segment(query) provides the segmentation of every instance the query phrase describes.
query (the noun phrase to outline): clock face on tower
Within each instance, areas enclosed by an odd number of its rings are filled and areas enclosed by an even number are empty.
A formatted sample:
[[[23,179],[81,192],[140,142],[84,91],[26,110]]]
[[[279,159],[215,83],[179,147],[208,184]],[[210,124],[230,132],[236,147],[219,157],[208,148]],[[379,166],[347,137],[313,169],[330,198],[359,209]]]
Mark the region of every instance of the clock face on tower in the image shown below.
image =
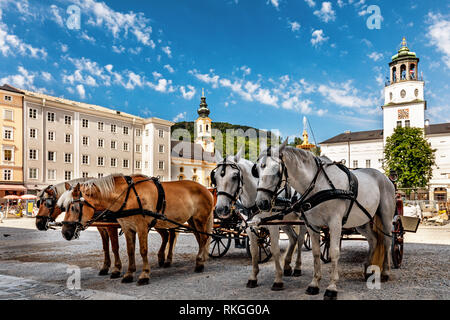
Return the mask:
[[[403,90],[401,90],[400,94],[402,99],[403,98],[406,96],[406,92],[403,88]]]
[[[409,109],[399,109],[398,112],[398,120],[407,119],[409,119]]]

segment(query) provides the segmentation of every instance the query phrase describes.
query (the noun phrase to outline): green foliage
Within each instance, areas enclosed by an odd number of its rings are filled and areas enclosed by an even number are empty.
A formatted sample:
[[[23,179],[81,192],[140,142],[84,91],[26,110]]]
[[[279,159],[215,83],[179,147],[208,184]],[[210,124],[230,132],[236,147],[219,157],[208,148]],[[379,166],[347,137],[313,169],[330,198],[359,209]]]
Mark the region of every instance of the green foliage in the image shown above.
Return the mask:
[[[420,187],[426,187],[429,181],[432,177],[432,168],[435,164],[435,153],[436,149],[432,149],[430,144],[425,140],[423,130],[419,128],[405,127],[398,127],[391,136],[386,139],[386,143],[384,151],[385,158],[384,165],[385,172],[392,170],[396,171],[398,175],[398,185],[400,188],[413,189]]]

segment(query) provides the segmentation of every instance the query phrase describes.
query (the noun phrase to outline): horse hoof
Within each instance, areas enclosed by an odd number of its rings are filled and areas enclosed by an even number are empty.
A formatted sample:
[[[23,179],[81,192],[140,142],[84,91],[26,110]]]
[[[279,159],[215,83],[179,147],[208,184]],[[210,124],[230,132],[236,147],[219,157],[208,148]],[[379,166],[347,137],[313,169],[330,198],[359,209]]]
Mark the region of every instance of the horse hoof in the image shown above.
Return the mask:
[[[129,283],[133,282],[133,276],[126,276],[122,278],[121,282],[124,283]]]
[[[138,286],[147,285],[149,284],[149,278],[140,278],[139,280],[138,278],[137,284]]]
[[[171,266],[171,262],[165,262],[163,265],[164,268],[167,268]],[[200,270],[199,272],[201,272]]]
[[[294,269],[293,275],[294,277],[298,277],[302,275],[302,274],[301,270],[298,270]]]
[[[158,263],[159,267],[163,267],[165,265],[164,261],[158,261]]]
[[[306,294],[311,295],[317,295],[319,292],[319,288],[317,287],[308,286],[308,288],[306,290]]]
[[[258,280],[248,280],[246,287],[249,288],[256,288],[258,286],[257,281]]]
[[[109,277],[112,279],[116,279],[120,277],[120,272],[112,272],[111,276]]]
[[[200,265],[195,267],[195,271],[196,273],[200,273],[204,271],[204,265]]]
[[[108,275],[108,269],[103,269],[99,271],[98,275],[103,276]]]
[[[387,282],[389,279],[389,275],[385,275],[381,274],[381,278],[380,276],[381,282]]]
[[[292,269],[290,268],[288,269],[284,269],[284,276],[287,276],[288,277],[292,275]]]
[[[282,281],[281,283],[275,283],[277,282],[273,283],[271,290],[274,291],[280,291],[284,289]]]
[[[324,300],[337,300],[337,291],[328,290],[328,288],[325,292],[324,296]]]

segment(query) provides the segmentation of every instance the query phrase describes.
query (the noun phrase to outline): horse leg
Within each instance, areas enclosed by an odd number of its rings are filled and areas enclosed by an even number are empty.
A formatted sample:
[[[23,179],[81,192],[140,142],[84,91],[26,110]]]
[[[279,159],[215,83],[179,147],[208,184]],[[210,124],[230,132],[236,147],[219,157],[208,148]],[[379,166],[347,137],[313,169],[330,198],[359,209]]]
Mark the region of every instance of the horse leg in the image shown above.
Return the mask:
[[[319,292],[319,285],[322,275],[321,269],[320,250],[320,233],[316,232],[308,227],[307,230],[310,235],[311,241],[312,250],[314,265],[314,271],[313,278],[311,282],[306,290],[306,294],[311,295],[317,295]]]
[[[375,250],[377,243],[377,238],[376,234],[372,229],[370,223],[368,223],[364,225],[356,228],[358,232],[366,238],[368,242],[369,246],[369,250],[368,255],[364,264],[364,274],[366,280],[370,274],[367,273],[367,269],[371,263]]]
[[[165,255],[166,247],[168,242],[169,236],[169,231],[166,229],[156,229],[156,230],[160,235],[162,239],[161,245],[159,250],[158,253],[158,263],[159,267],[163,267],[165,262]]]
[[[143,268],[141,273],[138,279],[137,285],[144,285],[149,284],[150,270],[150,266],[148,260],[148,227],[146,223],[142,223],[144,224],[138,225],[138,235],[140,252],[143,263]]]
[[[122,268],[122,263],[120,258],[119,249],[118,228],[114,227],[111,227],[107,228],[110,239],[115,262],[112,271],[111,275],[111,279],[118,278],[120,277],[120,272]]]
[[[103,249],[104,255],[104,261],[103,266],[99,272],[99,275],[107,275],[111,264],[111,262],[109,250],[109,237],[107,232],[105,228],[102,228],[98,227],[97,229],[101,236],[102,240]]]
[[[276,270],[275,271],[275,280],[272,286],[271,290],[276,291],[284,290],[283,289],[283,282],[282,277],[283,273],[280,261],[280,255],[279,238],[280,230],[279,226],[274,225],[276,226],[270,226],[268,227],[270,234],[271,247],[271,251],[273,255]]]
[[[285,255],[283,272],[284,276],[291,276],[292,274],[292,269],[290,265],[292,258],[293,253],[295,250],[296,245],[297,241],[297,235],[291,226],[281,226],[281,229],[285,232],[289,239],[289,245]]]
[[[393,215],[388,213],[385,215],[381,214],[383,229],[382,231],[386,234],[383,236],[385,251],[383,265],[383,269],[381,273],[381,281],[384,282],[389,280],[390,274],[391,254],[392,234],[391,229],[392,231],[392,223]],[[381,232],[381,230],[378,231]]]
[[[258,286],[257,283],[257,276],[259,272],[258,253],[258,247],[257,238],[253,231],[252,232],[252,228],[248,227],[246,230],[250,243],[250,248],[252,264],[252,272],[249,279],[247,283],[247,288],[254,288]]]
[[[128,258],[129,263],[127,272],[126,273],[122,279],[122,283],[129,283],[133,281],[134,277],[134,272],[136,271],[135,256],[135,251],[136,233],[135,231],[128,228],[122,228],[123,231],[126,239]]]
[[[206,258],[208,248],[207,247],[209,236],[205,234],[201,233],[202,232],[207,232],[207,223],[202,223],[202,221],[198,220],[193,217],[188,222],[191,226],[193,228],[199,232],[195,232],[196,238],[199,245],[199,249],[198,253],[196,257],[196,265],[194,271],[198,273],[204,271],[204,265]]]
[[[330,283],[325,292],[324,297],[325,300],[333,300],[337,299],[337,288],[336,284],[339,279],[338,267],[338,263],[340,252],[340,247],[341,233],[342,229],[340,221],[333,221],[329,224],[330,240],[330,246],[331,268],[331,279]]]
[[[293,276],[296,277],[301,276],[301,251],[304,241],[307,230],[305,226],[300,224],[299,228],[299,232],[297,238],[297,257],[295,265],[294,270]]]
[[[170,267],[170,266],[172,262],[173,254],[176,243],[178,237],[178,233],[175,230],[171,229],[169,231],[169,247],[167,256],[167,260],[164,265],[165,268]]]

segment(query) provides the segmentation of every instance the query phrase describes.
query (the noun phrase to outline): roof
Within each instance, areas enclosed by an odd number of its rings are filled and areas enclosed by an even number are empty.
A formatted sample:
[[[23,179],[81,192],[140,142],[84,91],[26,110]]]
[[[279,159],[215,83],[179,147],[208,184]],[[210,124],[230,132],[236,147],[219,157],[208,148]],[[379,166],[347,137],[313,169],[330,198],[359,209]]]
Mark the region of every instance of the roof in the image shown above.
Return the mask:
[[[183,141],[179,141],[171,140],[171,157],[179,157],[187,159],[203,161],[215,163],[216,162],[214,153],[206,152],[203,149],[201,145],[194,143]]]
[[[7,84],[2,85],[4,86],[0,86],[0,89],[3,90],[16,93],[22,94],[25,92],[23,92],[18,89]]]
[[[442,123],[440,124],[431,124],[425,127],[425,133],[426,135],[437,134],[446,133],[450,133],[450,123]]]
[[[339,143],[351,141],[377,140],[382,139],[383,139],[383,130],[373,130],[369,131],[364,131],[354,132],[342,133],[320,143],[321,144]]]

